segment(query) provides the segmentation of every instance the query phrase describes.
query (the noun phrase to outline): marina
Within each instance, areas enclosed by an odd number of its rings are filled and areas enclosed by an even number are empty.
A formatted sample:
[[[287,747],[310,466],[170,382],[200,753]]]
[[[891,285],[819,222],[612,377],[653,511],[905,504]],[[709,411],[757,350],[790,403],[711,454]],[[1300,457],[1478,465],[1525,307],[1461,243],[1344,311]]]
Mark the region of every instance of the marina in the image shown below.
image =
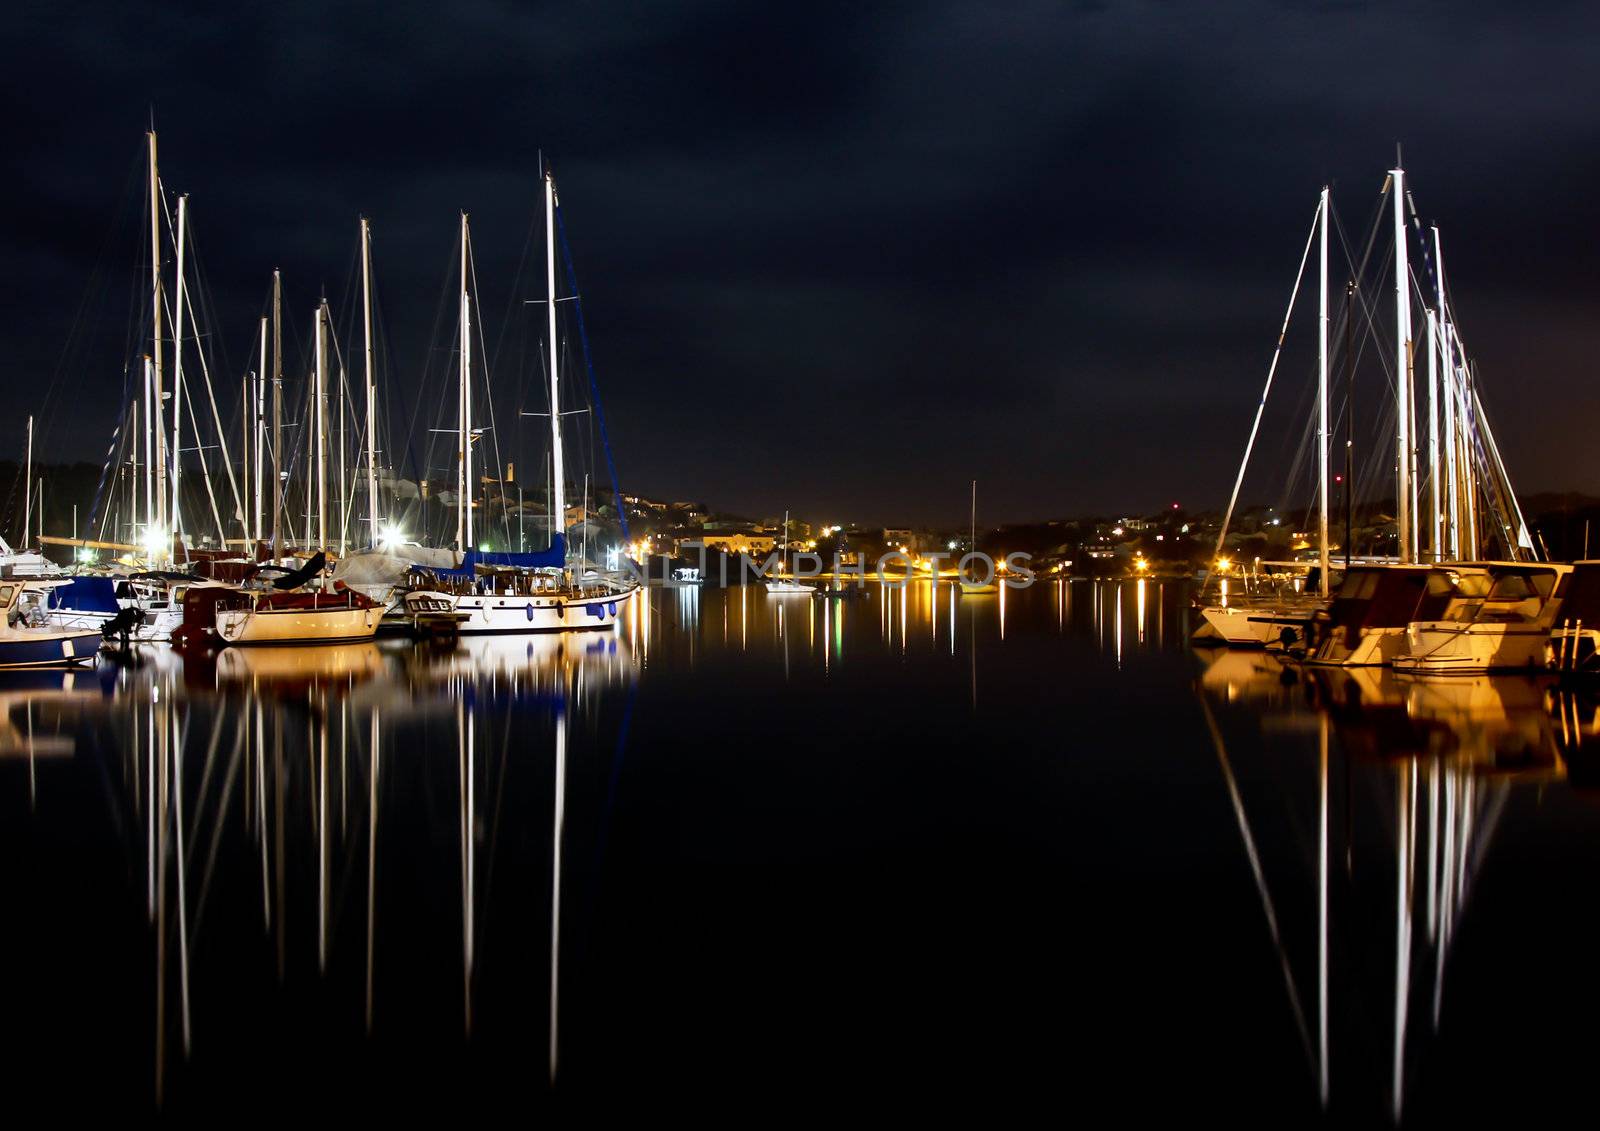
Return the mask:
[[[1269,4],[764,6],[276,5],[213,14],[129,1],[18,10],[1,84],[21,110],[11,136],[0,451],[0,961],[10,1030],[0,1111],[12,1123],[371,1119],[733,1125],[855,1122],[1394,1128],[1582,1125],[1600,983],[1583,950],[1600,920],[1600,483],[1590,107],[1600,103],[1600,10]]]

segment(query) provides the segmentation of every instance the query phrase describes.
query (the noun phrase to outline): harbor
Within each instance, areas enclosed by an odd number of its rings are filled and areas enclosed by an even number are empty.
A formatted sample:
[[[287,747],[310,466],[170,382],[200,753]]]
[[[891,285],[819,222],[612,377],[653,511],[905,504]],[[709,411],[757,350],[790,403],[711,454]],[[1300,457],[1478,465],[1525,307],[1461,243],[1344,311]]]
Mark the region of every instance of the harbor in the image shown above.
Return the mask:
[[[1600,16],[1583,8],[1451,12],[1256,4],[744,9],[685,0],[651,8],[278,6],[217,16],[134,3],[18,13],[6,246],[15,292],[0,313],[8,354],[0,435],[0,957],[13,1040],[1,1109],[13,1121],[532,1117],[535,1123],[1016,1122],[1040,1110],[1067,1122],[1296,1127],[1566,1126],[1585,1101],[1600,983],[1581,951],[1600,917],[1600,469],[1596,469],[1590,122]]]

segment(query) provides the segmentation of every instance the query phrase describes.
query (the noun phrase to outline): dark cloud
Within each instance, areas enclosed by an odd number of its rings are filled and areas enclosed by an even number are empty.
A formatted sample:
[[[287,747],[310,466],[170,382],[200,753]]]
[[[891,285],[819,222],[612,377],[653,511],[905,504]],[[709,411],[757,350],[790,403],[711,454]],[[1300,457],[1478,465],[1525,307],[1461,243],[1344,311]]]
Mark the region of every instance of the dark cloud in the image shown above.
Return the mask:
[[[49,434],[62,455],[98,456],[114,418],[136,241],[142,130],[154,106],[168,185],[188,192],[227,354],[245,355],[272,266],[283,267],[299,327],[321,288],[337,299],[348,282],[357,213],[372,216],[395,378],[415,406],[460,208],[471,209],[487,315],[512,308],[512,276],[537,212],[538,152],[557,168],[620,469],[627,485],[763,514],[789,506],[842,518],[932,520],[959,513],[966,479],[980,477],[995,519],[1221,499],[1247,428],[1319,186],[1332,180],[1346,229],[1361,231],[1400,139],[1420,210],[1444,227],[1458,307],[1519,485],[1600,491],[1600,474],[1576,458],[1600,403],[1591,375],[1595,184],[1600,13],[1590,5],[1331,4],[529,5],[481,1],[459,5],[257,5],[197,12],[177,5],[35,6],[11,15],[5,225],[12,288],[3,315],[15,405],[43,398],[92,278],[106,280],[77,331],[95,344],[70,355]]]

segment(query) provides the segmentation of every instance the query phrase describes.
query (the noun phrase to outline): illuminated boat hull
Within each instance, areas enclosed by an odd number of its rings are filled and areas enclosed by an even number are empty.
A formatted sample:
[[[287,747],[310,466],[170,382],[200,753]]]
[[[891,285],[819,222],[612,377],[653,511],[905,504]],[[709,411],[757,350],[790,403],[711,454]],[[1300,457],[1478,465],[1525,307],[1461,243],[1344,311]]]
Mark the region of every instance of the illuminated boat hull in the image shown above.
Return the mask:
[[[385,610],[374,603],[369,607],[303,608],[279,608],[263,607],[235,610],[218,610],[216,614],[216,634],[220,642],[229,645],[262,645],[342,643],[372,639]]]
[[[99,649],[100,635],[98,631],[32,630],[5,628],[0,631],[0,670],[8,670],[68,666],[93,661]]]
[[[455,612],[466,616],[459,620],[456,631],[463,635],[569,632],[605,630],[615,626],[638,589],[631,589],[623,592],[581,597],[564,597],[556,595],[464,595],[456,597]]]
[[[1497,671],[1543,669],[1547,664],[1550,629],[1538,624],[1461,623],[1448,621],[1414,622],[1406,630],[1406,651],[1392,660],[1395,671],[1419,675],[1474,674]]]

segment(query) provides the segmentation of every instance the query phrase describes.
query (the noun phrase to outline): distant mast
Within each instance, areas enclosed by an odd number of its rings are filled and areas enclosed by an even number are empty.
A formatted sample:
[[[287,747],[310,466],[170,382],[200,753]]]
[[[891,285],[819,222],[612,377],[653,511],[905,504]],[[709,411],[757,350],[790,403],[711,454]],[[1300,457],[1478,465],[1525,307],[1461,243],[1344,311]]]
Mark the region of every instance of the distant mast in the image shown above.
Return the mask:
[[[552,173],[547,169],[544,176],[547,229],[547,290],[550,398],[552,449],[552,508],[551,523],[552,547],[558,534],[562,539],[563,566],[565,562],[565,520],[564,465],[561,435],[556,331],[555,231],[554,220],[555,192]]]

